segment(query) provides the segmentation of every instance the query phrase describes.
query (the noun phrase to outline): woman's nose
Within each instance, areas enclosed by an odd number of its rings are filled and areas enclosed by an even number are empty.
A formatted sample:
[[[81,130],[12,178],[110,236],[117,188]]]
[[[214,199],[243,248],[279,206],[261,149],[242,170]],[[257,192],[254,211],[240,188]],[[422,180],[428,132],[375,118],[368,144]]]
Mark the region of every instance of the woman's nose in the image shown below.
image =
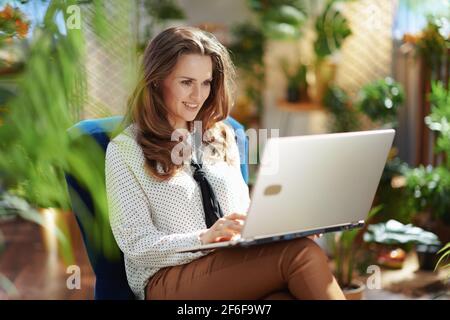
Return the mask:
[[[191,93],[190,97],[193,99],[194,99],[196,100],[192,102],[198,102],[198,101],[200,98],[200,87],[198,85],[194,85],[192,90]]]

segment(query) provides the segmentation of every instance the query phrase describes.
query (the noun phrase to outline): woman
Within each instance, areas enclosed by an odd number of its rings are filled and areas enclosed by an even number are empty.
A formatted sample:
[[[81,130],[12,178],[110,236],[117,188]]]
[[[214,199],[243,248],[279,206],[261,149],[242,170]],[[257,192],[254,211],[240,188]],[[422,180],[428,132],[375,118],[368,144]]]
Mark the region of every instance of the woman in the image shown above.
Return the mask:
[[[126,129],[112,140],[108,146],[106,157],[106,182],[112,232],[124,256],[129,285],[138,299],[343,299],[343,294],[327,266],[327,258],[315,242],[307,238],[252,247],[191,253],[175,253],[176,248],[227,240],[240,235],[250,201],[248,189],[241,175],[238,149],[233,132],[223,121],[230,113],[234,69],[227,50],[209,33],[191,27],[175,27],[163,31],[150,42],[144,53],[142,77],[130,100]]]

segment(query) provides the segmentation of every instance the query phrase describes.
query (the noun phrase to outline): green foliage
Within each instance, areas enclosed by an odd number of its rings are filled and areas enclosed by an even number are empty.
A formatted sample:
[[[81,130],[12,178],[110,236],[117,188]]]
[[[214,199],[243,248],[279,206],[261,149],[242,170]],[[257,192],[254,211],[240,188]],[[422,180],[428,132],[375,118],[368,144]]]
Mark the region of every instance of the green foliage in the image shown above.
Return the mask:
[[[406,188],[399,186],[393,187],[392,182],[394,178],[402,179],[410,169],[407,163],[402,161],[399,157],[395,157],[392,159],[388,159],[384,169],[377,192],[377,199],[378,203],[382,203],[383,207],[378,216],[381,220],[386,221],[390,219],[395,219],[402,223],[409,223],[414,213],[414,208],[415,204],[414,198]]]
[[[337,235],[337,239],[334,244],[334,256],[336,264],[336,278],[339,284],[344,288],[350,286],[353,279],[353,272],[357,262],[356,256],[358,247],[358,241],[362,236],[365,230],[363,227],[342,232]],[[371,208],[368,214],[368,219],[370,219],[380,212],[382,205]]]
[[[156,27],[165,28],[167,22],[171,20],[182,20],[186,18],[185,14],[181,7],[173,0],[143,0],[145,12],[150,19],[145,28],[145,33],[143,39],[139,36],[139,31],[141,12],[137,12],[138,15],[137,20],[137,33],[138,41],[140,41],[138,50],[143,51],[149,40],[155,36],[154,31]]]
[[[449,264],[448,259],[450,255],[450,243],[447,243],[443,248],[442,247],[438,253],[438,254],[442,254],[437,263],[435,269],[437,269],[441,264],[446,262],[446,264],[442,267],[446,268],[449,268],[450,266],[450,262]]]
[[[332,114],[331,124],[330,128],[332,132],[348,132],[357,130],[359,126],[359,122],[357,112],[351,107],[351,102],[346,92],[337,86],[330,86],[327,90],[325,94],[323,104]]]
[[[152,18],[157,20],[157,22],[161,22],[165,20],[178,20],[185,19],[185,14],[182,9],[178,6],[174,0],[144,0],[144,6],[147,12]]]
[[[63,182],[62,163],[65,156],[64,152],[68,152],[65,130],[73,123],[75,107],[72,99],[76,94],[80,66],[78,62],[83,46],[80,31],[75,29],[66,36],[60,33],[53,20],[55,15],[62,10],[60,2],[50,2],[45,18],[43,28],[36,32],[29,54],[25,72],[18,84],[18,92],[16,97],[5,104],[7,110],[4,123],[0,128],[1,141],[0,168],[8,181],[16,181],[15,185],[10,186],[32,203],[44,207],[54,206],[68,209],[68,203]]]
[[[263,104],[263,92],[265,75],[264,60],[263,62],[266,39],[261,29],[253,24],[246,22],[233,26],[231,30],[233,41],[228,47],[230,51],[233,60],[236,65],[242,72],[240,75],[245,87],[247,97],[254,102],[257,107],[258,116],[262,116]]]
[[[406,174],[407,184],[407,188],[414,197],[414,207],[417,212],[428,210],[432,212],[435,218],[441,219],[448,224],[450,224],[450,173],[447,168],[440,166],[434,168],[430,166],[425,167],[422,165],[411,170]]]
[[[448,48],[450,48],[450,40],[443,35],[445,28],[440,20],[432,20],[430,18],[426,27],[422,32],[422,35],[417,43],[416,42],[417,51],[423,58],[428,66],[430,66],[432,71],[437,71],[440,67],[441,63],[445,63],[445,57],[447,53]]]
[[[395,220],[388,220],[390,221],[370,225],[364,235],[364,242],[373,242],[381,244],[392,245],[420,244],[429,245],[440,245],[440,241],[436,235],[421,228],[409,224],[405,225]]]
[[[119,252],[109,228],[106,198],[104,187],[102,152],[93,140],[78,143],[72,140],[67,133],[67,129],[77,121],[85,100],[84,45],[84,38],[81,30],[73,29],[67,30],[67,34],[60,31],[55,22],[58,14],[67,14],[66,7],[77,1],[55,1],[49,3],[42,26],[38,27],[33,36],[23,75],[17,84],[17,95],[6,101],[2,124],[0,128],[0,185],[15,195],[22,197],[35,207],[52,207],[70,209],[71,205],[68,195],[64,174],[69,174],[76,178],[93,196],[96,220],[92,225],[93,235],[98,245],[96,249],[103,250],[106,256],[118,257]],[[97,27],[97,32],[102,32],[104,25],[101,10],[94,17]],[[101,1],[93,1],[94,8],[103,8]]]
[[[272,39],[284,40],[291,39],[298,39],[301,34],[301,30],[306,20],[306,16],[303,8],[302,1],[290,0],[271,0],[267,1],[259,0],[248,0],[249,7],[258,15],[265,37]]]
[[[288,88],[291,88],[299,90],[306,90],[307,84],[306,78],[307,70],[306,65],[299,63],[296,65],[289,63],[287,59],[283,58],[280,63],[284,74],[288,82]]]
[[[436,153],[444,153],[444,161],[436,167],[430,166],[425,167],[421,165],[417,168],[415,168],[406,173],[408,190],[414,197],[415,210],[418,212],[427,210],[431,211],[435,218],[440,219],[450,225],[450,127],[449,123],[450,115],[450,86],[446,88],[439,82],[433,82],[431,93],[429,97],[431,104],[431,113],[425,118],[425,122],[431,130],[437,133],[435,149]]]
[[[447,163],[443,164],[450,170],[450,94],[450,82],[445,89],[443,82],[432,82],[432,90],[429,97],[431,105],[431,113],[425,118],[425,122],[430,129],[431,130],[437,133],[437,138],[435,148],[435,152],[438,153],[442,152],[446,154]]]
[[[254,66],[263,66],[263,59],[266,40],[260,28],[251,23],[246,22],[235,25],[231,28],[231,32],[233,39],[233,41],[228,48],[231,52],[234,63],[241,69],[250,71],[254,69]]]
[[[380,121],[384,123],[388,122],[396,124],[397,112],[404,100],[404,95],[403,90],[400,84],[396,82],[388,76],[387,78],[375,81],[366,85],[361,89],[359,94],[358,109],[369,117],[374,122]]]
[[[321,60],[339,50],[344,40],[353,33],[352,32],[347,20],[334,6],[334,1],[327,1],[326,7],[320,16],[316,20],[315,25],[316,35],[316,39],[314,43],[314,50],[318,59]]]

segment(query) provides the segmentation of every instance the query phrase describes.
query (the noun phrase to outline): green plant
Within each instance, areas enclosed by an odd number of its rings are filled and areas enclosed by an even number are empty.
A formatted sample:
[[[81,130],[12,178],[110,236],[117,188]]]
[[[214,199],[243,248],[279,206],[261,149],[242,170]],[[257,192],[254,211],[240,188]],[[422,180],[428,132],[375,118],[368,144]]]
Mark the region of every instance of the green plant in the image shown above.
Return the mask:
[[[326,108],[331,112],[332,116],[330,127],[330,132],[343,132],[356,131],[359,127],[359,121],[357,112],[352,108],[351,102],[346,92],[337,86],[330,86],[327,90],[324,97],[323,103]]]
[[[357,255],[359,246],[366,228],[362,228],[354,229],[336,234],[336,238],[334,243],[333,254],[336,265],[335,275],[338,282],[343,289],[350,288],[354,278],[354,270],[358,264]],[[372,218],[382,209],[382,204],[371,209],[368,214],[368,220]]]
[[[442,267],[446,268],[449,268],[450,266],[450,262],[449,264],[448,259],[450,255],[450,243],[447,243],[445,246],[438,251],[438,254],[442,254],[438,261],[436,265],[435,270],[443,263],[447,263]]]
[[[56,23],[56,17],[61,14],[68,18],[67,7],[77,3],[75,0],[67,1],[49,1],[42,23],[36,29],[32,38],[24,72],[17,84],[17,94],[5,102],[0,129],[0,174],[2,187],[11,193],[24,199],[34,207],[53,207],[65,210],[71,209],[64,175],[69,174],[76,178],[94,197],[93,201],[96,212],[96,219],[91,229],[96,231],[90,235],[97,239],[98,249],[103,251],[107,257],[118,257],[119,253],[109,228],[107,207],[102,168],[104,164],[92,159],[102,159],[101,150],[93,140],[78,144],[74,143],[67,134],[67,129],[77,121],[86,98],[84,64],[85,44],[82,30],[78,29],[61,30]],[[96,32],[104,37],[111,33],[102,30],[105,26],[102,14],[104,3],[100,0],[92,2],[97,14],[94,15]]]
[[[303,7],[303,1],[295,0],[248,0],[248,4],[250,9],[257,14],[260,22],[261,28],[266,38],[282,40],[291,39],[298,39],[301,35],[302,28],[306,20],[306,16]]]
[[[150,18],[144,30],[145,30],[144,38],[140,40],[139,29],[140,25],[141,14],[139,10],[137,10],[137,37],[139,42],[139,48],[142,52],[145,48],[149,39],[151,39],[154,35],[153,33],[155,28],[159,26],[164,28],[167,22],[171,20],[181,20],[186,18],[185,14],[181,7],[173,0],[137,0],[138,6],[142,1],[145,9],[145,12],[148,16]]]
[[[445,153],[445,161],[443,165],[450,169],[450,82],[446,89],[442,82],[434,81],[436,82],[432,82],[432,89],[429,98],[431,105],[431,113],[425,118],[425,122],[430,129],[431,130],[437,133],[437,138],[435,148],[436,153]]]
[[[300,63],[296,64],[289,63],[287,59],[283,58],[280,62],[281,67],[285,76],[287,80],[287,85],[288,99],[286,100],[293,102],[301,100],[307,100],[307,81],[306,79],[307,69],[306,65]]]
[[[396,124],[397,112],[404,100],[404,95],[403,90],[400,84],[396,82],[392,78],[388,77],[384,79],[377,80],[362,87],[359,93],[359,99],[357,103],[357,106],[360,111],[368,116],[374,122],[392,123],[395,128]]]
[[[422,56],[426,64],[431,68],[432,74],[432,79],[436,79],[438,73],[441,67],[441,65],[445,63],[445,56],[447,55],[447,51],[450,47],[450,42],[449,37],[445,38],[444,33],[445,28],[442,21],[434,19],[429,18],[427,25],[422,32],[422,34],[416,44],[417,51],[420,56]]]
[[[405,245],[412,244],[435,245],[440,245],[439,240],[435,234],[424,230],[411,224],[405,225],[395,220],[390,220],[388,221],[370,225],[364,234],[363,238],[365,242],[371,242],[388,245]]]
[[[450,127],[449,123],[450,115],[450,87],[446,88],[441,83],[432,82],[432,90],[429,98],[432,105],[431,112],[424,120],[430,129],[437,133],[436,145],[434,151],[445,155],[442,163],[434,167],[430,165],[425,167],[422,165],[416,168],[412,169],[406,173],[407,181],[407,188],[414,197],[415,201],[415,208],[417,212],[424,211],[430,211],[436,219],[440,219],[450,226]]]
[[[405,176],[410,169],[408,164],[395,155],[395,149],[392,149],[393,151],[392,155],[388,159],[382,174],[376,195],[377,203],[382,203],[383,207],[378,216],[382,221],[386,221],[390,219],[394,219],[402,223],[409,223],[414,213],[415,199],[405,187],[406,180]]]
[[[431,166],[424,167],[422,165],[409,171],[406,175],[407,183],[407,187],[414,196],[416,212],[426,211],[429,210],[436,219],[440,219],[447,224],[450,224],[450,173],[447,168],[440,166],[434,168]]]
[[[254,102],[257,108],[257,113],[258,117],[262,117],[263,107],[263,93],[265,74],[265,68],[263,59],[266,42],[266,38],[259,27],[251,23],[246,22],[233,26],[231,30],[233,41],[228,47],[231,53],[232,59],[241,72],[240,76],[244,83],[246,95],[250,100]]]
[[[334,0],[328,0],[322,13],[317,18],[315,23],[316,39],[314,43],[314,49],[316,56],[319,61],[339,50],[344,40],[352,34],[350,27],[346,18],[336,9]]]

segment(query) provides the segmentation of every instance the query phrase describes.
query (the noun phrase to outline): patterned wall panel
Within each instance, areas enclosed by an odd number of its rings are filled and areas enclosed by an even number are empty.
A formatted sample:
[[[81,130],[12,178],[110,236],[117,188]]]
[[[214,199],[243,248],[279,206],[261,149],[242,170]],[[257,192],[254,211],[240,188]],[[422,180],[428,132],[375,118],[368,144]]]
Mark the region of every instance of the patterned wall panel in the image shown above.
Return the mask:
[[[343,13],[349,21],[353,34],[344,43],[341,51],[340,62],[336,77],[337,84],[354,96],[362,85],[374,80],[391,74],[392,48],[392,27],[395,7],[397,1],[393,0],[360,0],[343,4]]]
[[[123,113],[126,107],[126,102],[131,90],[132,81],[131,76],[135,70],[135,54],[133,50],[135,48],[134,15],[133,1],[114,0],[106,2],[105,12],[107,31],[105,39],[100,39],[95,31],[93,19],[94,10],[92,5],[84,5],[82,9],[83,23],[82,27],[85,34],[86,40],[87,62],[86,60],[87,86],[88,97],[84,111],[83,118],[94,118]]]

